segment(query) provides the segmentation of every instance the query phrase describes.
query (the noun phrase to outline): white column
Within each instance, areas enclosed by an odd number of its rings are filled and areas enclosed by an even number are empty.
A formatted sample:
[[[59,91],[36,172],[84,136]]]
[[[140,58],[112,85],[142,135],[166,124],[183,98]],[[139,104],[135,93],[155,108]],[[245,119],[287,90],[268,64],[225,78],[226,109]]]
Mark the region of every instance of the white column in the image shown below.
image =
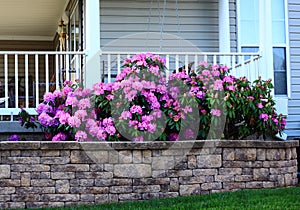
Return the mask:
[[[272,38],[272,26],[271,5],[271,0],[266,0],[262,1],[259,1],[259,15],[260,45],[261,54],[262,58],[261,59],[261,75],[263,80],[270,79],[268,78],[274,79],[273,70],[273,59]]]
[[[84,86],[90,88],[94,84],[100,82],[100,0],[85,0],[85,44],[87,53],[86,62],[85,76],[84,81]]]
[[[230,28],[229,9],[229,1],[227,0],[219,0],[219,52],[223,52],[228,53],[231,51],[230,48]],[[227,58],[223,58],[221,59],[220,60],[221,64],[224,64],[228,65],[231,63],[227,62],[230,60]]]

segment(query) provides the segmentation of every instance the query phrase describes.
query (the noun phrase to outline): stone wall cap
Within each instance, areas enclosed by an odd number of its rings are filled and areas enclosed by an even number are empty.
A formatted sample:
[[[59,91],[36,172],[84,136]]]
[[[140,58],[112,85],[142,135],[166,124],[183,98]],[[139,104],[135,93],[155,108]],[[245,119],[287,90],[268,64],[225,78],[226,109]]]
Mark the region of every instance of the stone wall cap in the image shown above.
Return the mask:
[[[6,141],[0,141],[0,150],[21,149],[25,150],[34,149],[51,150],[55,149],[88,150],[100,150],[98,149],[107,150],[137,150],[160,149],[176,149],[199,148],[282,148],[299,147],[299,140],[276,141],[268,140],[269,141],[253,140],[187,140],[185,141],[177,141],[173,142],[169,141],[164,142],[162,141],[135,142],[104,142],[106,141],[98,142],[73,142],[69,141],[65,142],[38,141],[18,141],[14,142]]]

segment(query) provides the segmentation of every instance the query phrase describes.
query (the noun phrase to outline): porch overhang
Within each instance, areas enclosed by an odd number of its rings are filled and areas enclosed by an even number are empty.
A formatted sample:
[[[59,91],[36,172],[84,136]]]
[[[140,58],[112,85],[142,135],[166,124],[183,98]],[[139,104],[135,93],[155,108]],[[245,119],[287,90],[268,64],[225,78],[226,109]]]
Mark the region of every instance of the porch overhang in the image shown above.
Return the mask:
[[[52,41],[54,37],[58,23],[63,14],[67,4],[70,0],[10,0],[8,1],[1,1],[0,6],[0,40],[37,40]]]

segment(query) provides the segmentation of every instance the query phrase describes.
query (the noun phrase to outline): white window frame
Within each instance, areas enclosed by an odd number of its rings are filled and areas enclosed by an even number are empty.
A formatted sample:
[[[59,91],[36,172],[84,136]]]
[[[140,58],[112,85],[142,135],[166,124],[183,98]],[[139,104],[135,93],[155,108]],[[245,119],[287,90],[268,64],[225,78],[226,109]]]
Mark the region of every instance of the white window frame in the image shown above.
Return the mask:
[[[285,33],[286,43],[284,44],[278,45],[280,44],[274,45],[272,44],[271,49],[272,47],[272,53],[274,47],[285,47],[286,55],[286,66],[287,86],[287,95],[274,95],[274,98],[276,101],[277,105],[276,107],[278,112],[280,112],[286,115],[287,115],[288,111],[288,101],[291,97],[291,77],[290,56],[289,34],[289,28],[288,7],[288,1],[284,0],[284,4],[285,8],[284,7],[285,17]],[[242,47],[259,47],[260,51],[261,49],[261,43],[256,44],[258,45],[251,44],[247,45],[241,43],[241,33],[240,29],[241,24],[240,17],[240,0],[236,0],[236,6],[237,34],[237,47],[238,52],[242,52]],[[269,10],[268,13],[271,14],[271,5],[267,6],[268,7],[263,6],[265,0],[259,0],[259,6],[265,8]],[[270,75],[270,72],[265,72],[266,75],[273,76],[270,78],[274,78],[274,70],[272,67],[273,73],[273,75]],[[260,31],[259,29],[259,34],[261,40],[262,33],[261,29]],[[268,37],[272,37],[272,30],[269,30],[270,36]],[[273,65],[273,59],[269,59],[272,61],[272,63],[268,65],[273,67]],[[259,21],[265,21],[265,19],[261,18],[260,17]],[[262,16],[264,15],[262,14],[258,14]],[[262,12],[261,9],[260,12]],[[274,90],[273,93],[274,94]]]

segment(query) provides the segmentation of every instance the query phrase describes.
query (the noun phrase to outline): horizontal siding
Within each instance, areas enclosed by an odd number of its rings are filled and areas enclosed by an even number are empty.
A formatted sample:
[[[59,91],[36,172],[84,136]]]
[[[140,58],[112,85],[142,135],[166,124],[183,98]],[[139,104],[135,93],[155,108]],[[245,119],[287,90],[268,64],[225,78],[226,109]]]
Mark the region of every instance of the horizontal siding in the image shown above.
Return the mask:
[[[149,0],[122,0],[116,1],[104,0],[100,0],[100,16],[101,46],[102,48],[116,39],[123,37],[124,44],[118,44],[109,49],[127,50],[131,50],[147,51],[155,48],[160,49],[160,36],[158,38],[148,37],[145,41],[145,37],[139,33],[151,32],[160,34],[162,28],[161,21],[163,17],[163,0],[158,5],[158,1],[153,1],[152,7]],[[163,43],[163,47],[170,48],[169,44],[173,45],[173,49],[184,51],[186,46],[176,41],[178,35],[189,42],[201,51],[208,51],[217,52],[219,43],[218,26],[218,0],[190,0],[178,1],[178,10],[179,20],[177,16],[175,0],[168,0],[166,5],[163,29],[163,32],[170,34],[169,39],[173,40],[173,43]],[[235,36],[236,30],[234,17],[231,20],[232,41],[234,46],[236,37]],[[232,1],[231,6],[231,17],[235,16],[234,4]]]
[[[288,115],[287,122],[286,133],[291,136],[300,136],[300,0],[289,0],[288,3],[289,30],[290,50],[291,84],[291,98],[288,105]]]
[[[230,35],[231,45],[230,43],[231,48],[231,52],[237,52],[237,21],[236,0],[230,0],[229,3],[229,7],[230,11],[229,16],[230,14]]]

